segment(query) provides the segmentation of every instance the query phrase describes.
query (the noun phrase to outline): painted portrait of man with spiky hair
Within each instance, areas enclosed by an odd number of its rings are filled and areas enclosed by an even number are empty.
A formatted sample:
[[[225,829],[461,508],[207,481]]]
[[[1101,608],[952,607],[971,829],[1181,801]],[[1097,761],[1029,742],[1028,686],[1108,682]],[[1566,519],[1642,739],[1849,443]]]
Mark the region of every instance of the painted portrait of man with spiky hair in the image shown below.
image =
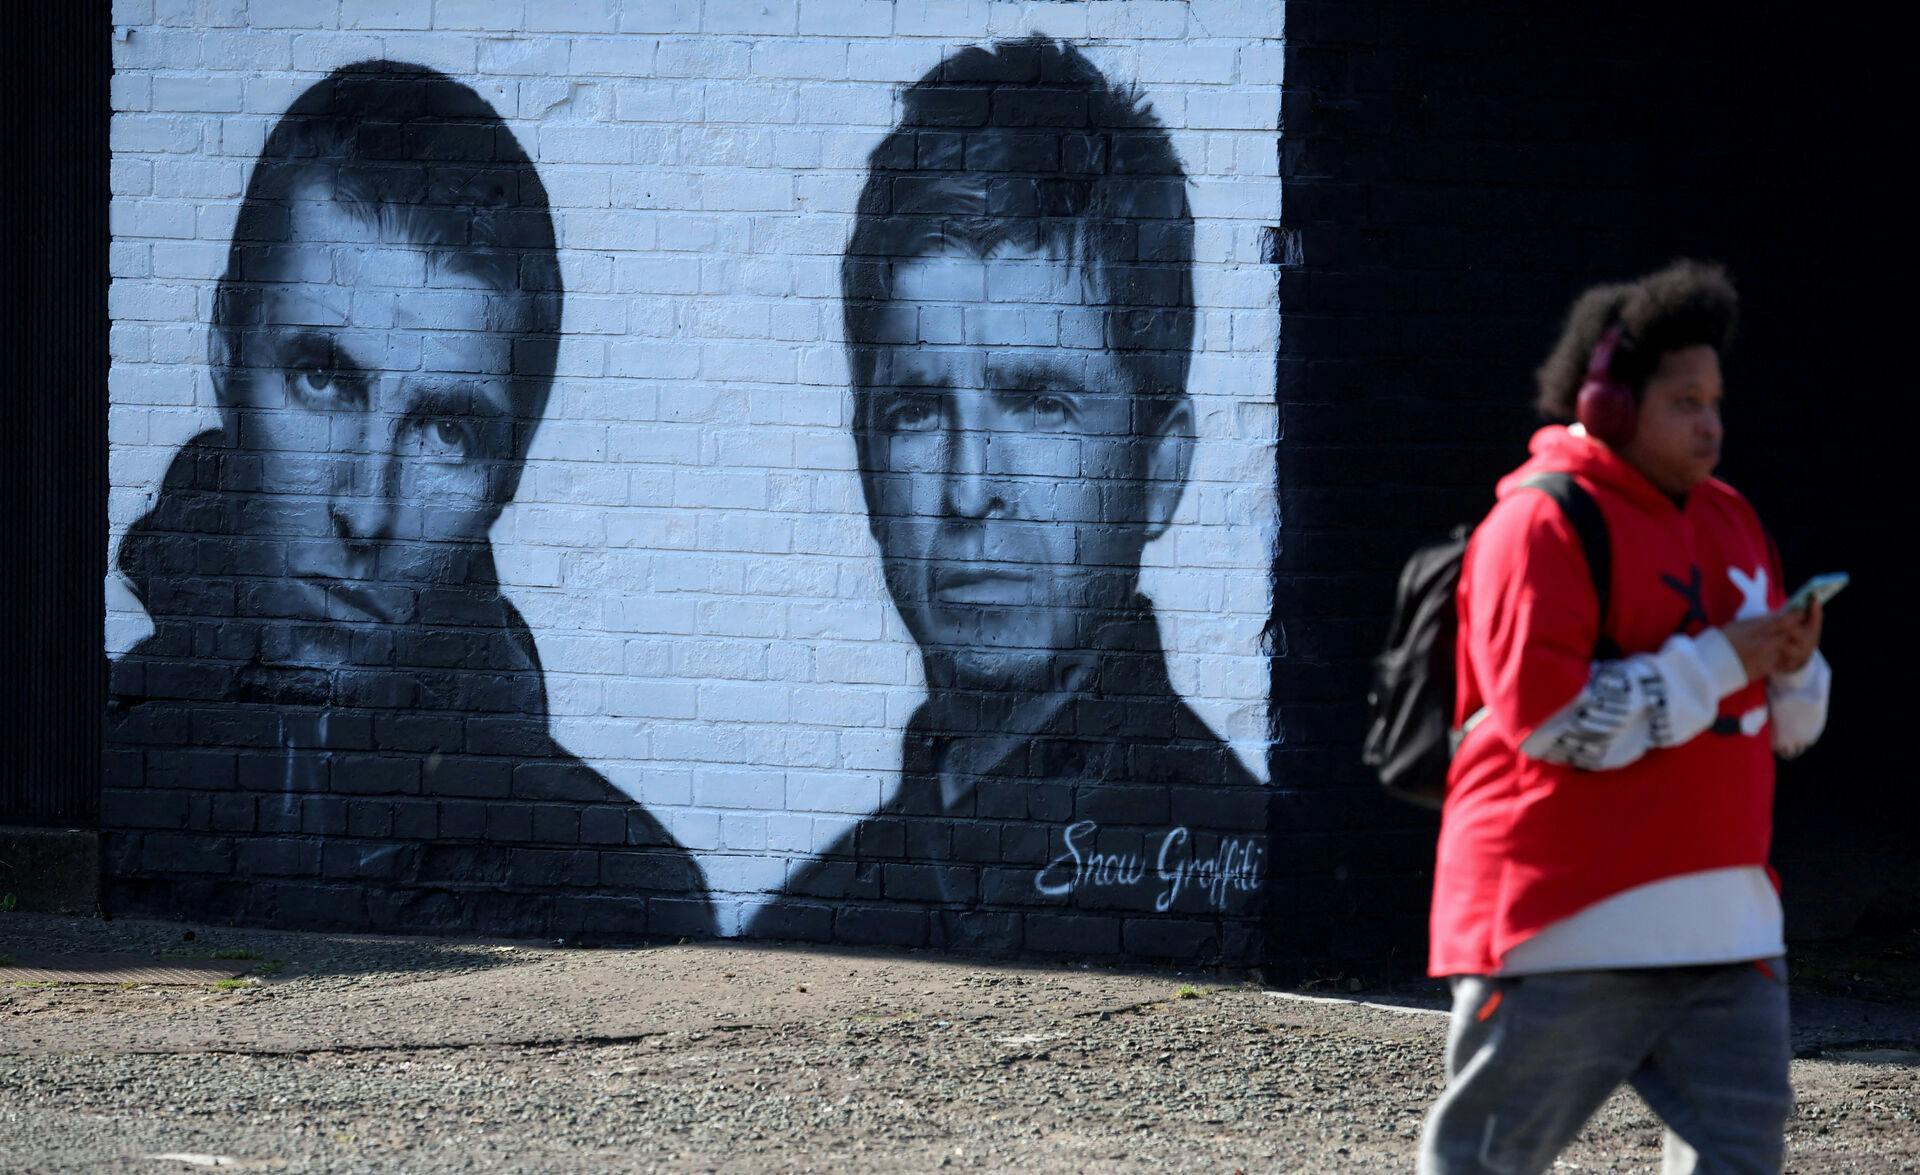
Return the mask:
[[[1066,43],[1033,38],[958,51],[902,92],[899,124],[874,148],[841,273],[861,483],[889,594],[920,651],[929,693],[905,732],[901,789],[887,805],[812,859],[793,863],[785,891],[753,924],[767,936],[1195,958],[1244,955],[1265,876],[1269,793],[1171,686],[1152,603],[1138,592],[1143,547],[1168,529],[1188,480],[1196,424],[1187,386],[1194,342],[1193,225],[1181,162],[1148,103]]]

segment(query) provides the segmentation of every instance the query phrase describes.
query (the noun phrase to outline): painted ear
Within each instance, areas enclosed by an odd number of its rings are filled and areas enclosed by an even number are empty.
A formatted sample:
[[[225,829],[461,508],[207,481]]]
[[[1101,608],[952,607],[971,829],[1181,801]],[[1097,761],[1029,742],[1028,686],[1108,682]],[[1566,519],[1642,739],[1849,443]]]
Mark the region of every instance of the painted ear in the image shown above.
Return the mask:
[[[1149,441],[1144,465],[1146,537],[1149,541],[1162,535],[1170,525],[1182,497],[1189,474],[1195,430],[1195,420],[1191,400],[1183,395],[1176,406],[1169,410]]]
[[[230,384],[232,368],[236,357],[233,353],[229,333],[216,324],[209,330],[207,346],[207,362],[217,402],[223,407],[231,406]]]
[[[876,441],[860,422],[856,408],[855,438],[856,464],[859,469],[859,479],[869,532],[878,544],[884,539],[883,531],[886,523],[881,514],[882,504],[880,497],[883,491],[876,482],[880,475],[872,449],[877,444],[884,444],[884,441]]]

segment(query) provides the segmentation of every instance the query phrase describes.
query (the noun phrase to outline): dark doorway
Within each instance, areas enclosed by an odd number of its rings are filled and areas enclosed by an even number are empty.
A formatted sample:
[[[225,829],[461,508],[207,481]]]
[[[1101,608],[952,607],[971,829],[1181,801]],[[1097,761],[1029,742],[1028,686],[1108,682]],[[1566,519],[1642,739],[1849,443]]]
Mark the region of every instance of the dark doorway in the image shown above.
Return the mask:
[[[111,8],[97,2],[56,5],[5,22],[0,31],[0,157],[7,159],[7,180],[0,187],[0,286],[5,288],[4,341],[0,348],[6,409],[0,414],[0,622],[0,824],[91,825],[98,819],[100,788],[100,718],[105,663],[101,648],[106,537],[110,80]]]

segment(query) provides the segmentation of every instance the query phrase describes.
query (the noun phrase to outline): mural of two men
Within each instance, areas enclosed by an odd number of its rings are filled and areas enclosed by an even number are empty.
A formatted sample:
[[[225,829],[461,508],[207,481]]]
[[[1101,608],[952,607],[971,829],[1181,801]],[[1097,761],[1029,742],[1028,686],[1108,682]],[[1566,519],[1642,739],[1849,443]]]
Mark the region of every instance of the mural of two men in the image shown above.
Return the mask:
[[[123,904],[174,913],[217,899],[245,918],[553,934],[700,934],[714,928],[699,870],[656,819],[552,740],[536,645],[496,580],[487,530],[514,493],[552,382],[563,300],[552,219],[538,175],[504,123],[471,89],[420,67],[363,62],[314,85],[280,120],[253,172],[215,304],[211,363],[223,422],[177,455],[154,508],[126,536],[119,565],[154,620],[155,633],[116,665],[109,711],[115,891]],[[929,694],[906,730],[901,787],[884,808],[788,871],[787,886],[746,928],[767,937],[1195,958],[1252,953],[1270,796],[1171,687],[1150,603],[1136,593],[1143,545],[1168,528],[1187,479],[1195,422],[1186,387],[1194,337],[1193,229],[1180,162],[1149,108],[1065,44],[1032,39],[957,52],[903,93],[901,122],[874,148],[842,274],[861,484],[890,595],[922,653]]]

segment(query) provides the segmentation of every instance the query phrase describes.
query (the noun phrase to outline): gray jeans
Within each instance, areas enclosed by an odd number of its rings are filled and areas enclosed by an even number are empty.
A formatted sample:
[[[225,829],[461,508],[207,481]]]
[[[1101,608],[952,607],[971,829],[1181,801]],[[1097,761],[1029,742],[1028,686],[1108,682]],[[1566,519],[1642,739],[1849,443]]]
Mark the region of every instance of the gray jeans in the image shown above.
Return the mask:
[[[1757,963],[1650,969],[1577,971],[1510,977],[1457,976],[1446,1056],[1448,1086],[1425,1120],[1418,1170],[1426,1175],[1490,1172],[1511,1175],[1545,1170],[1622,1081],[1629,1082],[1666,1125],[1665,1173],[1777,1173],[1782,1167],[1784,1123],[1792,1107],[1785,965],[1780,959]]]

